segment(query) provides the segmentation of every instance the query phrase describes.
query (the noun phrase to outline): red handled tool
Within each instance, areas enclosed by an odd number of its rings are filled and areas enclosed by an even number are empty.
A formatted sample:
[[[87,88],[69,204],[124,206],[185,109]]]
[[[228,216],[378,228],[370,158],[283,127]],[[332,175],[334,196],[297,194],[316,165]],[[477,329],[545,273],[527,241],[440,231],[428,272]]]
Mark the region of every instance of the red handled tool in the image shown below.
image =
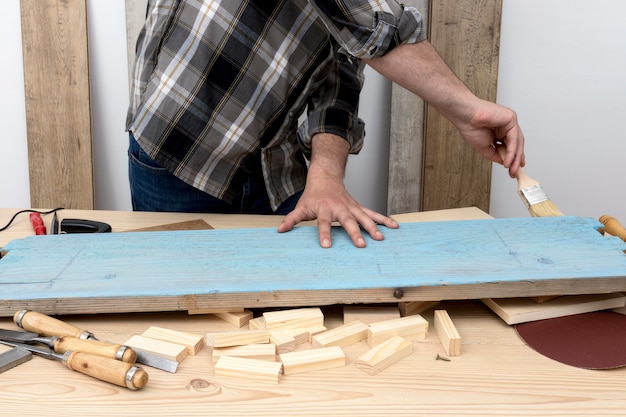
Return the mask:
[[[34,213],[30,213],[30,220],[34,231],[36,235],[46,235],[46,228],[41,216],[42,215],[38,212],[32,212]]]

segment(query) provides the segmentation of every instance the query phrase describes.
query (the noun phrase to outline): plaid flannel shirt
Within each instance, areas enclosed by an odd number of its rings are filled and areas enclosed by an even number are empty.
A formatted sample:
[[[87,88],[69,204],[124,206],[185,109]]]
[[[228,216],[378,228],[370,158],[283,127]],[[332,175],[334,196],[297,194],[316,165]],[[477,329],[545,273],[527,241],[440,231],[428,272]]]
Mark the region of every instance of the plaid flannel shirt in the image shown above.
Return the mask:
[[[363,144],[364,124],[358,117],[358,104],[363,78],[360,58],[381,55],[401,42],[415,42],[424,38],[420,15],[416,10],[403,7],[394,1],[385,3],[385,9],[376,9],[381,2],[281,0],[277,1],[234,1],[150,0],[145,24],[138,38],[130,101],[126,126],[146,152],[156,161],[183,181],[229,203],[237,190],[237,174],[251,154],[260,157],[265,183],[272,206],[276,209],[285,199],[304,188],[306,176],[306,162],[303,155],[309,157],[312,136],[318,133],[332,133],[347,139],[352,153],[357,153]],[[303,122],[299,117],[306,109],[307,114]]]

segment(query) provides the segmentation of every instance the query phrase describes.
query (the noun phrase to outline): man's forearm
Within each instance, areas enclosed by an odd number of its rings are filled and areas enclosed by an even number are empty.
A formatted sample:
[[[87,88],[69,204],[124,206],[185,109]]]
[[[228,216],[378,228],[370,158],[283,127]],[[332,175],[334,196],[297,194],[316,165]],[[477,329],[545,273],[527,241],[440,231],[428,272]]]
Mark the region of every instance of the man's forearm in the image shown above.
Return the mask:
[[[446,117],[454,123],[460,122],[472,111],[470,103],[476,98],[463,82],[453,73],[428,41],[424,41],[419,43],[399,45],[382,57],[364,60],[367,64],[387,78],[417,95],[432,105]]]
[[[312,146],[311,161],[309,169],[309,175],[320,175],[328,179],[343,182],[347,160],[350,149],[350,144],[344,139],[336,135],[322,133],[314,136],[312,140]]]
[[[364,61],[381,74],[419,96],[435,108],[459,130],[461,137],[476,149],[487,159],[502,164],[509,169],[509,175],[515,176],[520,166],[524,166],[524,138],[518,123],[516,113],[510,109],[479,98],[472,93],[450,69],[427,40],[419,43],[399,45],[384,56]],[[494,139],[502,140],[506,145],[506,156],[502,159],[494,146]]]

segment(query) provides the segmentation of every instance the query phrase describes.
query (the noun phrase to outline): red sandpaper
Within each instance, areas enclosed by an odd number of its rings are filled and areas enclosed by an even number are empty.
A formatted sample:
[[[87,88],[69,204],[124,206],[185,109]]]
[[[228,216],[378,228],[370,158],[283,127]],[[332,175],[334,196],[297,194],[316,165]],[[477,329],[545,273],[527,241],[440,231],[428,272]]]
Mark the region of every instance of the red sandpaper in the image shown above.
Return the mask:
[[[518,333],[527,344],[538,352],[552,359],[565,364],[577,367],[591,369],[608,369],[626,366],[626,315],[608,311],[599,311],[519,324],[515,326]]]

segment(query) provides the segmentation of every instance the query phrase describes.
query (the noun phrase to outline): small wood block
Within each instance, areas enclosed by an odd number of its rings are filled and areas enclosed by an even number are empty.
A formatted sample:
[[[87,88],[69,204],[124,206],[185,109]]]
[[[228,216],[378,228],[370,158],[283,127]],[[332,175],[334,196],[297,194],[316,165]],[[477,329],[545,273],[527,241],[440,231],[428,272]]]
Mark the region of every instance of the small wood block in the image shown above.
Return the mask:
[[[363,323],[368,324],[389,319],[401,317],[398,307],[380,306],[358,306],[348,305],[343,307],[343,323],[347,324],[357,320]]]
[[[281,330],[290,335],[295,339],[296,345],[300,345],[311,341],[312,337],[311,330],[304,328],[296,328],[292,329],[287,329]]]
[[[340,367],[345,366],[346,358],[342,349],[337,346],[333,346],[325,348],[304,350],[286,353],[279,355],[280,359],[283,364],[283,371],[285,375],[308,372],[313,371]]]
[[[187,353],[192,356],[197,354],[205,345],[205,340],[204,336],[191,333],[178,331],[154,326],[151,326],[142,334],[143,336],[159,340],[185,345],[187,348]]]
[[[459,356],[461,348],[461,338],[446,310],[435,310],[434,315],[434,326],[437,334],[448,356]]]
[[[212,352],[213,362],[216,362],[220,357],[225,356],[244,357],[258,360],[271,361],[276,361],[276,345],[268,343],[263,344],[252,344],[237,346],[214,348]]]
[[[409,355],[412,351],[412,342],[409,341],[399,336],[394,336],[388,339],[359,356],[356,363],[356,367],[371,375],[374,375],[403,358]]]
[[[517,298],[483,299],[482,301],[509,325],[540,320],[590,312],[608,309],[620,308],[626,306],[626,297],[620,293],[613,293],[609,294],[573,295],[561,296],[539,304],[527,298]]]
[[[326,326],[322,325],[316,325],[318,326],[313,326],[306,329],[305,329],[308,333],[308,342],[312,342],[313,337],[324,332],[328,330]]]
[[[373,347],[396,335],[411,340],[424,340],[428,329],[428,322],[420,315],[409,316],[372,323],[368,331],[368,346]]]
[[[249,310],[245,310],[241,312],[228,312],[214,313],[215,316],[237,327],[241,328],[248,324],[253,317],[253,312]]]
[[[279,354],[293,351],[297,348],[297,343],[295,337],[287,331],[283,330],[276,330],[270,332],[270,342],[276,346],[276,350]]]
[[[298,328],[309,328],[319,326],[323,326],[324,322],[324,317],[320,308],[316,307],[304,308],[266,312],[262,315],[265,319],[265,326],[267,330]]]
[[[250,320],[249,319],[248,325],[250,330],[266,330],[265,324],[265,320],[263,316],[259,316],[261,317],[254,318]]]
[[[440,304],[440,301],[414,301],[412,302],[402,302],[398,304],[401,316],[404,317],[406,316],[420,314]]]
[[[206,335],[206,344],[213,347],[221,347],[236,346],[259,343],[269,343],[269,332],[264,330],[248,330],[246,331],[222,332],[211,332]]]
[[[273,362],[248,358],[225,356],[221,356],[215,365],[215,376],[220,377],[244,379],[260,382],[265,382],[277,384],[279,383],[282,366],[281,362]]]
[[[354,321],[352,322],[318,334],[312,337],[312,344],[314,348],[320,348],[334,346],[344,347],[367,339],[369,326],[360,321]]]
[[[179,344],[155,339],[139,335],[134,335],[123,344],[125,345],[134,348],[140,349],[146,352],[160,356],[181,363],[188,355],[186,346]]]

